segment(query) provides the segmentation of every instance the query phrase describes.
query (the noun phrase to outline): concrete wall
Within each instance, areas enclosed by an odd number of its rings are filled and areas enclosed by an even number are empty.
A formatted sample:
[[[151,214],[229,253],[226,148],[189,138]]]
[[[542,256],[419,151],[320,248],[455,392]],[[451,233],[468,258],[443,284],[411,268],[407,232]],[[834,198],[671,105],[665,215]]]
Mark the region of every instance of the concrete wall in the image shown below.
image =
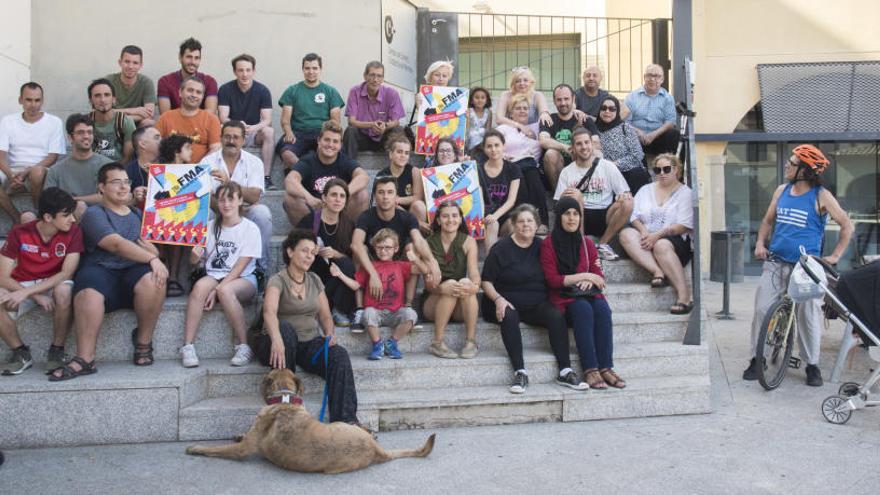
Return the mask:
[[[150,2],[122,2],[106,0],[42,0],[33,3],[33,25],[32,32],[33,76],[47,87],[47,110],[63,115],[88,108],[86,88],[90,80],[118,70],[117,62],[120,50],[125,44],[136,44],[144,50],[144,73],[155,81],[163,74],[179,69],[178,48],[180,42],[191,35],[203,43],[201,70],[215,77],[219,85],[233,78],[230,61],[237,53],[248,52],[257,58],[257,79],[269,87],[276,102],[287,86],[302,79],[301,58],[308,51],[322,55],[324,64],[323,80],[336,87],[345,98],[350,87],[362,80],[363,65],[369,60],[380,58],[382,26],[380,0],[327,0],[320,2],[292,2],[280,0],[256,0],[248,2],[225,0],[178,2],[170,0],[154,0]],[[276,106],[275,118],[276,124],[281,113]]]
[[[747,111],[761,99],[756,64],[767,63],[880,60],[880,12],[857,0],[838,0],[831,5],[823,0],[741,0],[734,2],[719,0],[693,0],[693,43],[697,74],[695,90],[696,129],[698,133],[731,133]],[[709,247],[709,231],[725,229],[724,188],[725,142],[702,142],[697,144],[697,157],[702,188],[701,202],[702,246]],[[704,263],[708,261],[708,249],[704,249]]]
[[[31,66],[31,0],[7,0],[2,3],[3,14],[0,18],[0,115],[21,111],[18,103],[19,89],[22,84],[30,80]]]

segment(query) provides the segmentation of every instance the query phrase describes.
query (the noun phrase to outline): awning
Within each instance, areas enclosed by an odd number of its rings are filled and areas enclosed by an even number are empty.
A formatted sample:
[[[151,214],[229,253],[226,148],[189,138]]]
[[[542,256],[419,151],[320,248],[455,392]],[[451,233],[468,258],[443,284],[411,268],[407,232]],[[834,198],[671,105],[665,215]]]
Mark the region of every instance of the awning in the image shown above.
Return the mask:
[[[761,95],[764,129],[768,133],[851,133],[880,132],[880,61],[863,62],[796,63],[780,64],[761,64],[757,66]]]

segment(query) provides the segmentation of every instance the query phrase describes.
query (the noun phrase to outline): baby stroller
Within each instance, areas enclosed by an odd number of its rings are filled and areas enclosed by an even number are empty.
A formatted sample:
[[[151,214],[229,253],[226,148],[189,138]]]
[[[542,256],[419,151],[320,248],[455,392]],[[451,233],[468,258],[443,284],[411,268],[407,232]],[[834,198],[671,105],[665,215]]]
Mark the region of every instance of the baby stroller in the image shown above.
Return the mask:
[[[877,363],[864,385],[853,382],[843,383],[840,387],[838,393],[825,399],[822,404],[822,413],[827,421],[837,424],[845,424],[850,418],[853,411],[867,407],[880,405],[880,400],[871,400],[871,390],[880,378],[880,322],[880,260],[839,275],[836,281],[836,287],[828,287],[826,293],[826,303],[831,304],[832,308],[846,323],[843,340],[832,380],[838,375],[850,350],[860,345],[867,347],[870,358]]]

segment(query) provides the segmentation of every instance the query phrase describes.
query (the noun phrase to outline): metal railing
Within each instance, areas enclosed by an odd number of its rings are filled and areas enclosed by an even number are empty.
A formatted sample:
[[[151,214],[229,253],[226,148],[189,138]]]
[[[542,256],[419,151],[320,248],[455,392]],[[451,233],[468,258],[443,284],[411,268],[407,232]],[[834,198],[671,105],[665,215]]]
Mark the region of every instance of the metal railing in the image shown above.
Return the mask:
[[[623,96],[642,84],[643,68],[652,61],[669,68],[671,19],[613,18],[503,14],[457,13],[458,19],[458,50],[457,70],[460,86],[482,86],[494,92],[508,89],[510,69],[521,66],[530,66],[536,78],[536,90],[549,93],[556,84],[565,82],[577,87],[582,85],[581,76],[582,68],[596,64],[605,72],[601,88]]]

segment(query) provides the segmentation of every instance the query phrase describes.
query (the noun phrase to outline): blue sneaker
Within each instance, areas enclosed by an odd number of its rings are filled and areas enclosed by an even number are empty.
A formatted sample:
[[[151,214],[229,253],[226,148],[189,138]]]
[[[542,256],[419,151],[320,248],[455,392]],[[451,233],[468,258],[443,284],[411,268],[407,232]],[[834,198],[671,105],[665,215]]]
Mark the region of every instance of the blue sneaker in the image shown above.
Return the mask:
[[[401,359],[403,354],[399,351],[397,343],[394,339],[389,339],[385,341],[385,355],[393,359]]]
[[[368,360],[378,360],[382,359],[383,353],[384,355],[385,346],[384,342],[380,341],[373,344],[372,350],[368,356]]]

